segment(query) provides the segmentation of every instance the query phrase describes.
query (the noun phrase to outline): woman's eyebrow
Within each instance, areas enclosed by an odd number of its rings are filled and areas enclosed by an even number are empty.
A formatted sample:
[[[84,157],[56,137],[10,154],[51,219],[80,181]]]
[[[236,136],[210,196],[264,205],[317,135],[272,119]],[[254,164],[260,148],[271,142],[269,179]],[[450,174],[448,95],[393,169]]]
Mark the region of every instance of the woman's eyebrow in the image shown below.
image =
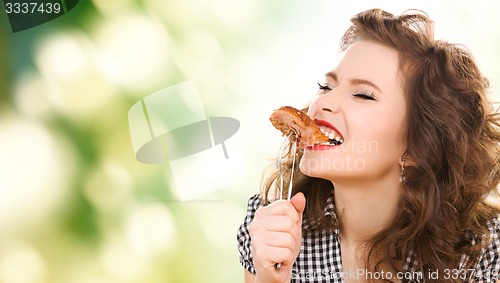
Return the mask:
[[[373,88],[379,92],[382,92],[378,86],[374,83],[370,81],[363,79],[350,79],[349,82],[353,85],[367,85]],[[325,74],[325,75],[336,81],[338,81],[337,76],[337,74],[332,71]]]
[[[367,85],[373,88],[377,91],[381,93],[381,91],[379,87],[377,85],[370,81],[362,79],[352,79],[350,80],[351,84],[356,85],[362,84],[363,85]]]
[[[337,81],[337,77],[336,73],[335,73],[332,71],[329,72],[324,75],[327,77],[329,77],[333,79],[333,80]]]

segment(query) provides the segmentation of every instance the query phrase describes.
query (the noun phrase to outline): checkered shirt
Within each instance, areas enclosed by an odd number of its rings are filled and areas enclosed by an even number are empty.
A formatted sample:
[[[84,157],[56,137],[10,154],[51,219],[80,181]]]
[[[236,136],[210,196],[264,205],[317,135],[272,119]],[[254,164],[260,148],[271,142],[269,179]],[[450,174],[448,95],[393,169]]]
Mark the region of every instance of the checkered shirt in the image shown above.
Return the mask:
[[[303,225],[303,239],[300,252],[292,268],[291,282],[343,282],[344,277],[356,278],[357,274],[343,273],[342,269],[339,233],[338,229],[327,232],[305,230],[310,225],[315,225],[304,218]],[[467,257],[463,256],[460,266],[452,270],[444,270],[445,274],[439,274],[451,279],[461,278],[465,282],[478,282],[483,283],[496,282],[500,277],[500,217],[488,223],[488,227],[490,234],[490,243],[482,251],[482,255],[478,263],[473,270],[464,270],[460,268],[466,261]],[[261,205],[261,197],[257,194],[250,198],[248,202],[247,213],[244,221],[238,229],[237,238],[240,262],[245,269],[254,274],[255,270],[253,263],[251,240],[249,232],[249,226],[253,219],[256,211]],[[391,275],[393,280],[397,282],[430,282],[436,273],[432,274],[426,271],[422,272],[417,271],[418,261],[411,251],[402,272]],[[336,219],[333,194],[327,201],[324,211],[325,215]],[[380,274],[370,277],[376,279]]]

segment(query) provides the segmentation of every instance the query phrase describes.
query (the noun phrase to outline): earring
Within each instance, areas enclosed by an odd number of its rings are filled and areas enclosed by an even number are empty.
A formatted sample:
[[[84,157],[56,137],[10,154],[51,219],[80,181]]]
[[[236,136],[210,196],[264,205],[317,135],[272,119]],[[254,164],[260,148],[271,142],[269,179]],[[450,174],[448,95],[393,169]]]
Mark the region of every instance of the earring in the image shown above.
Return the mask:
[[[401,174],[401,175],[399,179],[400,182],[405,182],[405,178],[404,174],[405,170],[405,159],[407,158],[403,157],[402,156]]]

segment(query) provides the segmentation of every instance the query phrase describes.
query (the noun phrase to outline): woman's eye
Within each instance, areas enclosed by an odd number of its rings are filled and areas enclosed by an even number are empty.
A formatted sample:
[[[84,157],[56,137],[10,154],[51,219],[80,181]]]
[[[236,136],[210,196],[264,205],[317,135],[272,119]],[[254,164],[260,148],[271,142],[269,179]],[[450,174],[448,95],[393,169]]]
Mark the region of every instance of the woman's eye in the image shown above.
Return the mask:
[[[326,84],[322,84],[318,82],[319,83],[317,83],[320,90],[325,91],[329,91],[333,89]]]
[[[366,100],[376,100],[374,94],[369,92],[356,92],[356,93],[352,95],[354,96],[361,99]]]

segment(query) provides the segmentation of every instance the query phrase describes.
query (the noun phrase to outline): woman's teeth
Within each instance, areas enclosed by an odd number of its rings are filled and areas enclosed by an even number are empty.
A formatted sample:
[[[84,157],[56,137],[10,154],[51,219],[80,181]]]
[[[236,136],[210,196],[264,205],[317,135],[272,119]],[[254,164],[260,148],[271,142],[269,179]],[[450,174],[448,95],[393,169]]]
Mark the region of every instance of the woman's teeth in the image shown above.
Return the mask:
[[[329,138],[329,142],[321,143],[322,144],[329,145],[333,144],[334,145],[339,145],[343,143],[345,141],[334,131],[329,131],[329,129],[321,128],[320,127],[321,132],[326,136]]]

